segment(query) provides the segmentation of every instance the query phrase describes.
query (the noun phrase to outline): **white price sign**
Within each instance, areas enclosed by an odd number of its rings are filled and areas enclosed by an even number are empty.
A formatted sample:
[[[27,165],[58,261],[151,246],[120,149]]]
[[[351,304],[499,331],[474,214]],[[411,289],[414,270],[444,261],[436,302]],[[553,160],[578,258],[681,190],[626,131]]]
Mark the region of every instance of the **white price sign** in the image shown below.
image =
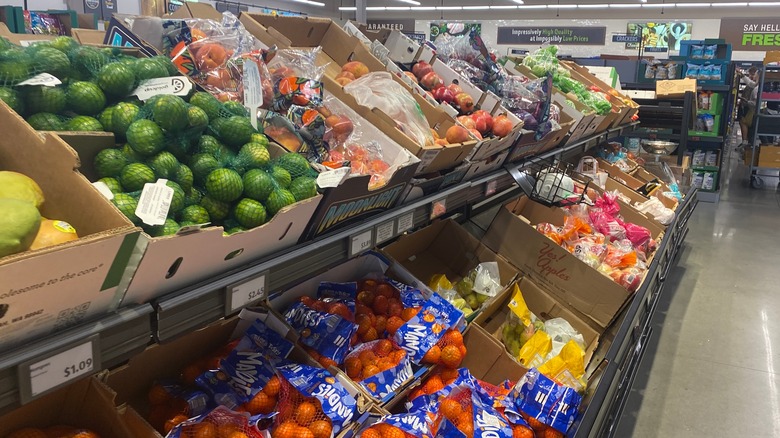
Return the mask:
[[[385,223],[381,224],[376,227],[376,244],[378,245],[392,238],[394,234],[395,225],[395,221],[390,221]]]
[[[34,359],[34,362],[27,362],[19,366],[20,382],[20,391],[23,402],[28,401],[76,379],[90,375],[101,367],[96,352],[96,336],[89,340],[43,359]]]
[[[370,249],[373,245],[373,229],[369,229],[361,233],[354,235],[349,238],[349,256],[352,257]]]
[[[397,232],[400,234],[413,228],[414,224],[414,212],[412,211],[405,215],[399,217],[398,220]]]
[[[247,281],[227,287],[226,300],[226,315],[229,315],[242,308],[250,304],[265,298],[266,297],[267,277],[267,271]]]

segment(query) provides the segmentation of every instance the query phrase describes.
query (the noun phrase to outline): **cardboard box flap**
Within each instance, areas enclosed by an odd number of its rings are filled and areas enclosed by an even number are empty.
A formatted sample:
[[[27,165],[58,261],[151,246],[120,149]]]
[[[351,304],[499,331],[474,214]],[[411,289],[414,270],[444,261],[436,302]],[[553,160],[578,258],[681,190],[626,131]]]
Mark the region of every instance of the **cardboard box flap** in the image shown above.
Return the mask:
[[[502,343],[489,334],[484,328],[472,323],[464,333],[464,343],[469,351],[460,366],[468,368],[471,374],[481,380],[498,386],[507,380],[515,383],[524,376],[527,370],[511,357],[506,351]]]

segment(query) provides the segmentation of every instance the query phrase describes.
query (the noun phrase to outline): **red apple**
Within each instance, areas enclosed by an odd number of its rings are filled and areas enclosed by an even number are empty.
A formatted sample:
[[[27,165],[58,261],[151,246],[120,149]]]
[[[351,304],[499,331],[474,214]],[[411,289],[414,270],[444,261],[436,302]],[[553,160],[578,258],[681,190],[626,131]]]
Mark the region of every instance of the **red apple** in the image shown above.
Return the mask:
[[[471,116],[475,121],[477,130],[484,134],[492,131],[493,125],[493,118],[487,111],[481,110],[476,110]]]
[[[336,79],[338,79],[344,77],[349,79],[352,81],[356,79],[356,78],[352,72],[342,70],[335,78]]]
[[[474,129],[470,129],[469,131],[476,139],[480,140],[484,139],[483,138],[481,134],[478,130]]]
[[[441,86],[433,90],[433,95],[436,100],[440,102],[453,103],[455,96],[447,87]]]
[[[432,71],[423,76],[420,80],[420,84],[425,88],[429,90],[434,90],[439,87],[443,87],[443,83],[441,77],[437,74]]]
[[[354,80],[352,80],[347,77],[340,77],[335,79],[336,82],[343,87],[344,86],[352,82]]]
[[[458,125],[454,125],[448,129],[446,133],[446,141],[451,144],[463,143],[470,140],[469,130],[466,129]]]
[[[457,116],[457,121],[461,123],[466,129],[475,129],[476,127],[476,123],[474,119],[469,116]]]
[[[357,61],[352,61],[347,63],[342,67],[342,71],[350,72],[355,78],[359,78],[364,75],[369,73],[369,69],[364,63]]]
[[[455,95],[459,94],[463,92],[462,88],[457,84],[456,83],[452,83],[447,86],[453,93]]]
[[[513,127],[512,121],[508,117],[504,115],[500,115],[494,119],[492,133],[499,137],[505,137],[510,134]]]
[[[455,103],[460,109],[461,113],[469,113],[473,111],[474,107],[474,102],[472,97],[466,93],[460,93],[455,96]]]
[[[420,61],[412,67],[412,72],[418,79],[422,79],[426,74],[433,71],[432,66],[428,63],[424,61]]]

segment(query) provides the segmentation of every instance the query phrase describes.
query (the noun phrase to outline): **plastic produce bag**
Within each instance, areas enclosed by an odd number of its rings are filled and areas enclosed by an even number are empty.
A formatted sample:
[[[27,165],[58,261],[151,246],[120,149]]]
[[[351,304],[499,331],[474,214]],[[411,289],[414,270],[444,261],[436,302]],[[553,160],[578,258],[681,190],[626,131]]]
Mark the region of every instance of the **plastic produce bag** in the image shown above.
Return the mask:
[[[505,400],[505,415],[510,419],[521,415],[531,426],[538,436],[552,436],[546,433],[546,429],[551,428],[564,435],[575,421],[582,398],[575,389],[559,384],[544,375],[537,369],[530,369],[515,386]]]
[[[637,210],[643,213],[648,213],[654,217],[657,221],[663,225],[667,225],[671,224],[675,217],[675,211],[666,207],[665,207],[661,201],[655,197],[651,197],[648,201],[641,203],[636,206]]]
[[[192,418],[175,426],[166,436],[166,438],[187,438],[197,436],[212,436],[216,435],[218,430],[233,430],[234,434],[249,438],[262,438],[263,434],[251,423],[249,414],[245,413],[234,412],[227,408],[220,406],[206,414]]]
[[[502,341],[509,352],[514,357],[518,357],[521,349],[534,335],[538,330],[542,330],[544,326],[543,322],[536,317],[529,309],[517,284],[515,283],[512,298],[508,305],[509,311],[502,329]]]
[[[368,108],[378,108],[390,117],[395,120],[398,128],[409,136],[421,146],[434,145],[434,138],[431,132],[429,124],[413,96],[404,88],[394,80],[390,72],[374,72],[363,76],[345,86],[344,90],[353,96],[359,104]]]
[[[413,371],[406,352],[395,345],[389,339],[381,339],[361,344],[350,352],[345,359],[344,368],[350,378],[356,381],[372,395],[380,400],[397,390],[413,376]]]
[[[557,382],[581,392],[585,389],[586,384],[582,381],[585,371],[585,365],[584,361],[585,353],[583,349],[575,340],[571,339],[561,346],[557,353],[538,368],[541,373]]]

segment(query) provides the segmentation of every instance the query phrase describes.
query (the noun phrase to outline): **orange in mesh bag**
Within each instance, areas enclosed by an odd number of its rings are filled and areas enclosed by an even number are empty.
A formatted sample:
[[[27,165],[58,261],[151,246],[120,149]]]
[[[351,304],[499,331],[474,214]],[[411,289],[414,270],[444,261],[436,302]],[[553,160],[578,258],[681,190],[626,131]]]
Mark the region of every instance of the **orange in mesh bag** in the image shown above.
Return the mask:
[[[263,434],[256,428],[250,425],[248,413],[238,413],[221,406],[219,406],[207,414],[190,419],[177,425],[165,438],[263,438]]]
[[[474,434],[474,428],[472,396],[470,389],[465,389],[454,393],[450,393],[440,404],[438,414],[433,425],[433,429],[438,434],[444,420],[446,419],[459,430],[469,438],[473,438]]]
[[[275,419],[273,430],[271,434],[271,438],[330,438],[333,428],[331,419],[324,413],[320,401],[314,397],[305,397],[283,377],[280,381],[280,387],[278,409],[278,414]]]
[[[467,353],[462,334],[454,328],[447,331],[437,343],[423,357],[422,362],[430,365],[439,364],[450,369],[456,369],[459,367]]]

